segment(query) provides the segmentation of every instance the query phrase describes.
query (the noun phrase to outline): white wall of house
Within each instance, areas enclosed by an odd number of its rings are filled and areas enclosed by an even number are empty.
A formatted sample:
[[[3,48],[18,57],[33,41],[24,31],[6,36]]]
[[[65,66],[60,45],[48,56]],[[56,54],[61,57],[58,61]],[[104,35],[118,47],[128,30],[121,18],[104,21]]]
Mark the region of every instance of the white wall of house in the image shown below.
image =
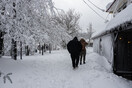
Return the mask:
[[[110,64],[112,64],[113,60],[113,40],[111,34],[109,34],[95,39],[93,41],[93,48],[94,52],[95,52],[101,55],[102,56],[103,56],[107,59]]]

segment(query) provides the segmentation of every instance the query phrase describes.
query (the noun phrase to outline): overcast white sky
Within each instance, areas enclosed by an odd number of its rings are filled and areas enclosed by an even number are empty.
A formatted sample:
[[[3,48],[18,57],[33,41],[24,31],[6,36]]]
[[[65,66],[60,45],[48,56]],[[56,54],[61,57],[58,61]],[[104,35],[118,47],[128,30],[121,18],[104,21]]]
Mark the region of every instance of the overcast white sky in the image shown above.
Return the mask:
[[[54,1],[56,7],[65,10],[63,11],[68,11],[70,9],[75,9],[75,11],[80,13],[81,14],[80,25],[83,31],[84,33],[88,27],[89,23],[92,23],[93,27],[93,29],[97,31],[102,29],[105,28],[105,23],[104,23],[105,21],[101,18],[86,5],[83,1],[83,0],[53,0],[53,3]],[[91,1],[96,5],[101,8],[106,10],[106,6],[108,3],[114,1],[112,0],[90,0]],[[101,11],[96,8],[91,4],[87,1],[89,0],[85,0],[87,2],[88,2],[89,5],[102,16],[105,18],[107,17],[108,13],[104,12]],[[111,17],[109,14],[109,18]]]

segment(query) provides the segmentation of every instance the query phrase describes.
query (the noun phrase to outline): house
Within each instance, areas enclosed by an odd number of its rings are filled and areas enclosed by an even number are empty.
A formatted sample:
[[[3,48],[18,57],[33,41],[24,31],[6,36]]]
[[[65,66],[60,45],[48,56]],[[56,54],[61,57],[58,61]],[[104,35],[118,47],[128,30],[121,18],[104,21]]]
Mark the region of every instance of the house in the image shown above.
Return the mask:
[[[107,25],[105,29],[100,31],[96,33],[92,36],[93,42],[93,47],[94,51],[105,57],[111,65],[112,68],[114,73],[118,75],[120,75],[127,78],[132,79],[132,0],[114,0],[113,2],[108,4],[106,12],[112,13],[113,14],[113,18]]]
[[[86,42],[88,42],[88,46],[86,47],[93,47],[93,40],[89,39],[91,40],[87,39],[86,38]]]
[[[115,15],[115,14],[119,13],[121,11],[125,8],[128,7],[126,6],[130,4],[132,0],[114,0],[113,2],[108,4],[106,7],[107,8],[106,12],[113,13],[114,17]]]

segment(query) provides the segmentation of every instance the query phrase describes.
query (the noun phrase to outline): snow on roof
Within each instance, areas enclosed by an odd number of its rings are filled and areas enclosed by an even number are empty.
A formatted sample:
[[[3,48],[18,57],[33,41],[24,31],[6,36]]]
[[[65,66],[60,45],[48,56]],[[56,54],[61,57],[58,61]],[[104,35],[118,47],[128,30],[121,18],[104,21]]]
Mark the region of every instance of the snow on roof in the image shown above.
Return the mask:
[[[126,8],[116,15],[117,16],[113,18],[106,26],[106,28],[99,31],[98,31],[92,35],[92,38],[94,38],[103,34],[107,32],[108,31],[109,31],[118,26],[122,24],[127,22],[132,21],[132,4],[128,5],[130,6],[126,6],[128,7]]]

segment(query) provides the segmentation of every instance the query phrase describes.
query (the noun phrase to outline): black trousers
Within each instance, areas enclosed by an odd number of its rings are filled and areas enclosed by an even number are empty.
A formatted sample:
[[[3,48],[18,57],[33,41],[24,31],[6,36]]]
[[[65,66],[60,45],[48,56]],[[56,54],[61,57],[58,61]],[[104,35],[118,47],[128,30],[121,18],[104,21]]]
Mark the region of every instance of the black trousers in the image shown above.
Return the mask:
[[[86,51],[87,50],[82,50],[80,54],[80,64],[82,64],[82,59],[84,64],[85,63]]]
[[[72,64],[73,68],[78,67],[79,59],[79,55],[77,55],[71,54]]]

